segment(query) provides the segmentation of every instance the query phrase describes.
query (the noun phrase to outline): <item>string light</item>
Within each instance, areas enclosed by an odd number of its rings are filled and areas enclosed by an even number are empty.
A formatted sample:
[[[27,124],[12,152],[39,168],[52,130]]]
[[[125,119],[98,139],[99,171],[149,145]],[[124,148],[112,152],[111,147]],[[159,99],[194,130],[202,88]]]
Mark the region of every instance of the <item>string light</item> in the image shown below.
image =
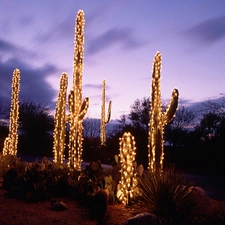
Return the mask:
[[[108,112],[107,117],[106,119],[105,110],[106,96],[105,91],[106,93],[106,82],[107,81],[103,80],[102,87],[102,98],[101,115],[101,122],[100,133],[101,145],[105,146],[106,144],[106,125],[109,123],[111,114],[111,109],[112,101],[110,100],[108,108]]]
[[[136,173],[134,173],[134,165],[136,152],[135,141],[133,136],[129,132],[125,132],[120,140],[120,154],[119,154],[121,165],[121,173],[120,190],[118,190],[120,193],[120,198],[125,206],[129,206],[130,202],[134,196],[134,190],[136,186],[135,185],[137,184],[136,179]]]
[[[174,117],[177,109],[179,93],[177,89],[172,90],[172,97],[169,105],[167,109],[163,114],[162,109],[161,98],[160,85],[161,63],[162,59],[161,54],[157,52],[154,59],[152,77],[152,84],[151,101],[151,105],[150,120],[149,127],[148,150],[148,155],[149,161],[148,168],[152,171],[156,171],[163,172],[164,148],[164,141],[163,137],[164,131],[164,126],[171,121]]]
[[[10,155],[15,155],[17,154],[18,134],[18,129],[19,109],[19,102],[20,82],[20,73],[19,69],[15,69],[13,73],[12,84],[11,104],[9,127],[9,133],[7,138],[5,139],[4,144],[3,151],[3,155],[12,154]]]
[[[82,134],[83,127],[82,122],[87,112],[89,105],[89,98],[85,98],[82,104],[82,75],[83,71],[84,51],[84,26],[85,22],[84,17],[84,12],[81,10],[79,10],[76,19],[76,26],[74,46],[74,51],[73,74],[73,89],[70,91],[68,99],[69,110],[69,114],[66,118],[66,121],[69,122],[70,127],[69,136],[69,143],[68,162],[68,166],[73,169],[81,170],[82,154],[83,149],[82,148],[83,139]]]
[[[58,99],[56,107],[56,111],[54,119],[54,123],[55,125],[53,137],[54,138],[53,147],[54,159],[54,163],[63,163],[64,158],[65,140],[66,120],[66,98],[68,82],[68,77],[66,73],[62,73],[60,83],[60,88],[58,96]]]

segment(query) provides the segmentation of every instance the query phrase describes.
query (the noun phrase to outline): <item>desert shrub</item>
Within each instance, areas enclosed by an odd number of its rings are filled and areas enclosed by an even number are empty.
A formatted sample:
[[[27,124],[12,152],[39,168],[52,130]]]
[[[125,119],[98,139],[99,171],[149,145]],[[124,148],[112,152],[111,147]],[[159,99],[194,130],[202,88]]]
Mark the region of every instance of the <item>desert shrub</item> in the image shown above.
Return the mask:
[[[4,177],[4,176],[8,170],[12,167],[16,167],[19,162],[19,158],[17,156],[13,155],[8,155],[2,156],[4,155],[0,154],[0,177]]]
[[[174,167],[171,167],[164,170],[162,174],[155,172],[145,172],[142,177],[138,177],[139,187],[142,194],[141,198],[143,202],[147,207],[150,213],[156,216],[159,220],[159,224],[172,225],[183,224],[188,224],[190,220],[194,217],[194,214],[197,210],[197,205],[198,197],[192,193],[190,187],[194,184],[187,175],[178,171],[175,171]]]

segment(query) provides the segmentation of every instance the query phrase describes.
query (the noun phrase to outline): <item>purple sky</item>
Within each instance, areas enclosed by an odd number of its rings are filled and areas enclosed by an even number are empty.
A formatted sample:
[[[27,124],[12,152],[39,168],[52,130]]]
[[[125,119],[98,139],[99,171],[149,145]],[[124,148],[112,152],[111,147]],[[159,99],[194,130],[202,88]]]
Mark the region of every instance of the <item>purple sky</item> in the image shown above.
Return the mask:
[[[101,102],[101,87],[103,79],[106,79],[107,106],[110,99],[112,100],[112,119],[118,118],[123,114],[130,113],[130,107],[136,99],[150,96],[152,62],[156,52],[160,51],[162,55],[162,68],[161,91],[163,100],[168,103],[173,87],[179,88],[181,104],[190,104],[220,97],[220,93],[225,93],[225,0],[193,0],[183,1],[177,0],[171,1],[129,0],[67,0],[63,1],[59,0],[36,1],[26,0],[0,0],[0,99],[10,101],[12,76],[14,68],[19,68],[21,72],[21,86],[20,99],[29,99],[46,104],[54,108],[58,94],[61,73],[66,72],[69,77],[69,91],[72,82],[74,33],[75,19],[79,8],[85,11],[85,44],[83,82],[83,97],[90,96],[90,102],[88,116],[100,118]]]

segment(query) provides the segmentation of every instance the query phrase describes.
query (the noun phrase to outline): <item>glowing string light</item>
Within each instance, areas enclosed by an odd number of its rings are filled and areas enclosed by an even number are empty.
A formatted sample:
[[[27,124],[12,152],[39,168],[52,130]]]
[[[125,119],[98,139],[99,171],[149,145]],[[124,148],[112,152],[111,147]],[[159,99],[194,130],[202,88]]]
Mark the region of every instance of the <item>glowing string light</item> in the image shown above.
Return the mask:
[[[151,104],[150,118],[149,127],[148,150],[149,163],[148,166],[151,171],[155,171],[162,172],[163,170],[164,148],[164,140],[163,138],[164,126],[174,118],[177,109],[178,103],[179,93],[177,89],[172,90],[172,97],[169,105],[167,109],[164,113],[162,112],[161,97],[160,87],[161,65],[161,53],[157,52],[154,59],[152,77],[152,81]]]
[[[20,82],[20,73],[19,69],[15,69],[13,73],[12,84],[11,104],[10,116],[9,127],[9,133],[7,138],[5,139],[4,144],[3,151],[3,155],[12,154],[10,155],[15,155],[17,154],[18,134],[18,129],[19,109],[19,102]]]

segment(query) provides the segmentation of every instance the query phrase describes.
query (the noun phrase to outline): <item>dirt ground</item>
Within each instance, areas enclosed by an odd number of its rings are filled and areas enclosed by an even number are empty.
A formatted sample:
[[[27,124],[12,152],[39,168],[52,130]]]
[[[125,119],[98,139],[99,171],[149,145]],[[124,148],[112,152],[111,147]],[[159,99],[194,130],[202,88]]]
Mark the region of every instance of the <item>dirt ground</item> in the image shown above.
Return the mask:
[[[0,188],[0,225],[65,225],[77,225],[75,224],[84,225],[93,225],[97,224],[97,221],[92,220],[89,215],[89,211],[74,200],[70,198],[56,198],[57,201],[61,201],[65,203],[68,207],[68,209],[61,211],[57,211],[51,210],[50,202],[46,201],[42,202],[29,202],[14,198],[8,196],[6,191]],[[108,225],[119,225],[124,223],[128,219],[140,213],[147,212],[147,209],[143,208],[138,203],[130,208],[126,208],[121,204],[117,204],[109,205],[107,215],[106,217]],[[225,210],[225,202],[213,200],[211,198],[212,207],[218,207],[222,204]],[[1,188],[1,181],[0,186]]]

